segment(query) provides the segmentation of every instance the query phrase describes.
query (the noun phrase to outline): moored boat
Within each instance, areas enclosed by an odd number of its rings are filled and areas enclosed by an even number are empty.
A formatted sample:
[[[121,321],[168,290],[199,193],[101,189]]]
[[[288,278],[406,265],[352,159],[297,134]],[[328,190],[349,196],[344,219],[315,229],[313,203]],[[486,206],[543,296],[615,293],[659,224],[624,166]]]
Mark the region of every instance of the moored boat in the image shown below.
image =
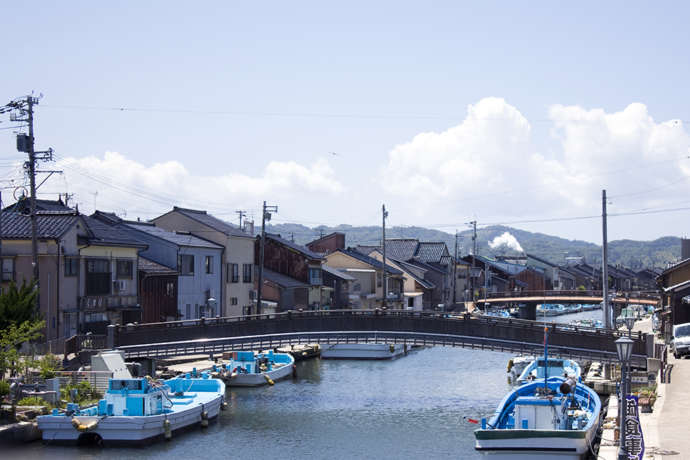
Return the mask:
[[[382,360],[395,358],[401,356],[407,351],[407,347],[401,344],[321,344],[321,358],[326,359],[363,359]]]
[[[229,386],[233,387],[244,386],[249,387],[273,384],[274,382],[292,375],[295,360],[291,354],[287,353],[275,353],[271,350],[266,353],[255,353],[252,351],[242,351],[232,352],[230,360],[216,367],[220,378]]]
[[[601,403],[597,393],[585,385],[578,385],[575,380],[561,377],[552,377],[546,380],[539,380],[516,388],[503,398],[491,419],[482,419],[481,428],[475,431],[475,449],[494,458],[524,459],[545,458],[572,459],[582,459],[590,451],[592,442],[598,428]]]
[[[569,359],[551,358],[547,358],[546,360],[542,357],[533,361],[525,368],[515,382],[520,385],[539,379],[543,379],[552,376],[570,377],[577,381],[581,381],[581,368],[577,362]]]
[[[508,362],[507,368],[508,380],[508,384],[517,384],[517,378],[521,375],[525,368],[535,360],[535,356],[516,356],[518,357],[511,358]]]
[[[210,378],[205,372],[202,378],[190,378],[189,375],[161,381],[144,378],[110,379],[104,397],[96,405],[80,409],[77,404],[69,403],[66,410],[53,409],[51,415],[44,415],[37,418],[44,442],[68,444],[93,443],[104,445],[142,444],[158,438],[169,438],[177,431],[197,424],[203,426],[216,417],[224,403],[225,384],[217,379]]]

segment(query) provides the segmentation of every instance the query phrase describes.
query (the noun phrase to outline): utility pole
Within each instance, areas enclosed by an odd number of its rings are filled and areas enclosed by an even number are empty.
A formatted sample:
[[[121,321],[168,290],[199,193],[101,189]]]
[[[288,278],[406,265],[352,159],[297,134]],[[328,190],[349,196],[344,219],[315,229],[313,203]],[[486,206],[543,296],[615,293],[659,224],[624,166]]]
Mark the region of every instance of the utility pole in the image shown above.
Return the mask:
[[[475,220],[466,224],[473,228],[473,234],[472,239],[473,243],[472,260],[472,267],[470,276],[471,284],[471,302],[474,303],[475,271],[476,264],[476,260],[477,244],[476,245],[477,235],[476,229],[477,221]]]
[[[240,210],[235,211],[235,213],[239,215],[239,228],[242,232],[242,219],[247,216],[246,211]]]
[[[263,202],[263,203],[261,236],[260,243],[260,255],[259,272],[257,294],[257,308],[256,315],[261,314],[262,289],[263,281],[264,254],[265,240],[265,226],[266,220],[270,221],[272,212],[277,213],[279,208],[276,206],[267,206],[266,201]]]
[[[607,207],[606,190],[602,190],[602,231],[603,235],[602,254],[602,288],[603,302],[604,326],[607,330],[612,328],[611,319],[612,321],[608,296],[608,265],[607,230]]]
[[[457,275],[458,253],[458,242],[459,234],[456,228],[455,237],[455,245],[454,256],[453,277],[453,281],[452,285],[453,287],[453,307],[456,303],[456,291]]]
[[[382,206],[382,244],[383,254],[382,277],[382,286],[383,292],[382,307],[387,307],[387,303],[388,291],[387,287],[386,264],[386,237],[385,233],[386,227],[386,220],[388,213],[385,208],[385,203]]]

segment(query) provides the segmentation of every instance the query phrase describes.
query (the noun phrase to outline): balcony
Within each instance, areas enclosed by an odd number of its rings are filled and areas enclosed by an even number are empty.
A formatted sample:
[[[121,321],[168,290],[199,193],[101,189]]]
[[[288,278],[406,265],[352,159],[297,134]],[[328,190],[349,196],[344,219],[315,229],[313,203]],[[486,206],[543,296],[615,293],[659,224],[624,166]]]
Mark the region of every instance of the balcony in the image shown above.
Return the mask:
[[[117,309],[132,308],[139,308],[138,299],[136,295],[127,295],[123,296],[113,295],[94,295],[79,297],[79,311],[93,312]]]

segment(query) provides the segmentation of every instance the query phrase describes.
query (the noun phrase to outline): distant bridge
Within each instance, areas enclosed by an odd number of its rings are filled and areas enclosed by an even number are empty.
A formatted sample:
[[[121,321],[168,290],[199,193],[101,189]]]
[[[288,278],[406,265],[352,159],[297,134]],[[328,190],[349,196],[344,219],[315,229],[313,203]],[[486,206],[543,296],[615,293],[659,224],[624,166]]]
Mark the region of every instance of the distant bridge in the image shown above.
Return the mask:
[[[481,298],[476,301],[477,304],[487,303],[492,304],[527,303],[596,304],[603,302],[603,295],[601,291],[557,290],[547,290],[543,291],[504,292],[492,293],[488,293],[486,299]],[[614,294],[611,299],[613,304],[626,305],[634,304],[655,306],[659,304],[661,297],[657,294],[652,294],[637,292],[632,292],[624,294]]]
[[[541,354],[543,350],[544,324],[539,322],[513,319],[478,317],[467,314],[453,316],[429,312],[416,312],[393,310],[324,310],[299,312],[291,311],[276,314],[221,318],[108,327],[107,347],[123,350],[127,358],[164,357],[197,354],[218,354],[226,351],[248,349],[268,349],[296,343],[376,343],[458,347],[502,351],[520,354]],[[576,327],[560,324],[549,324],[549,354],[578,359],[611,362],[618,361],[614,341],[622,335],[618,331]],[[654,357],[655,352],[652,335],[632,334],[634,343],[632,360],[636,365],[645,367],[647,357]]]

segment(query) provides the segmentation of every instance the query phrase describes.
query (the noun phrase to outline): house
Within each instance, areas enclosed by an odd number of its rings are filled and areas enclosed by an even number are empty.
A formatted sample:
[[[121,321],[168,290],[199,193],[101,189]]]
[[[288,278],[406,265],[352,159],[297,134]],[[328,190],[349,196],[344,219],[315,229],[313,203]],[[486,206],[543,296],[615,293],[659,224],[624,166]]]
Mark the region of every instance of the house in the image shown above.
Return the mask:
[[[446,308],[453,303],[453,260],[444,242],[424,242],[411,238],[402,238],[398,239],[386,239],[386,258],[396,261],[405,262],[417,266],[424,271],[425,280],[434,286],[425,308]],[[367,256],[374,250],[382,251],[382,247],[374,246],[360,246],[356,249]]]
[[[351,308],[349,295],[356,278],[346,273],[345,271],[331,267],[326,264],[322,264],[323,287],[331,288],[327,293],[328,297],[323,306],[324,309],[347,309]]]
[[[172,232],[156,226],[151,223],[124,220],[111,213],[97,211],[93,217],[130,234],[135,238],[146,243],[147,248],[141,251],[141,256],[177,274],[173,288],[166,283],[159,285],[160,291],[146,293],[146,298],[169,299],[169,291],[173,289],[176,303],[172,311],[166,310],[165,318],[169,320],[180,319],[197,319],[203,316],[210,317],[220,315],[220,294],[222,290],[222,260],[224,247],[220,245],[186,232]],[[160,318],[155,313],[147,314],[147,304],[142,304],[143,315],[148,318]],[[155,272],[157,277],[161,276],[160,269]],[[152,289],[155,285],[146,285]],[[159,321],[166,319],[155,319]]]
[[[434,284],[424,279],[424,275],[428,269],[424,269],[419,265],[415,265],[405,262],[387,258],[386,263],[402,272],[403,286],[403,308],[410,310],[419,311],[432,308],[432,301]],[[383,255],[381,249],[377,249],[368,254],[369,256],[383,263]]]
[[[77,238],[88,235],[88,231],[81,217],[73,210],[59,214],[44,215],[39,212],[36,218],[38,230],[39,294],[39,311],[46,323],[44,337],[53,352],[60,351],[65,338],[70,337],[77,332],[79,315],[80,273],[81,263]],[[34,278],[32,260],[32,237],[30,216],[17,212],[3,212],[1,218],[1,245],[2,289],[6,289],[10,282],[15,282],[20,285],[24,282],[30,283]]]
[[[228,223],[209,214],[205,211],[176,207],[170,211],[150,221],[156,226],[172,232],[187,232],[192,235],[215,243],[223,248],[222,263],[220,274],[221,278],[221,290],[220,294],[213,294],[217,301],[220,295],[220,311],[216,313],[225,316],[239,316],[250,310],[252,305],[254,292],[254,269],[255,257],[254,253],[255,243],[253,235],[245,232]]]
[[[319,309],[330,297],[331,287],[323,285],[322,270],[323,257],[305,247],[283,238],[279,235],[266,233],[264,245],[264,282],[268,281],[272,282],[280,292],[280,301],[277,306],[277,311],[298,308],[306,308]],[[259,264],[261,237],[257,236],[255,242],[255,265]],[[272,305],[262,305],[262,313],[267,307],[271,309]],[[269,298],[264,296],[262,289],[262,301]]]
[[[576,275],[569,270],[568,268],[560,266],[545,259],[536,256],[532,254],[525,254],[527,258],[527,267],[535,267],[544,270],[546,285],[546,290],[574,290],[576,287]]]
[[[172,321],[179,319],[178,310],[178,272],[144,257],[140,256],[138,261],[139,283],[139,300],[142,312],[141,322],[146,323]]]
[[[61,195],[57,200],[35,199],[36,211],[70,213],[76,211],[70,207],[63,201]],[[6,207],[2,210],[3,213],[8,212],[16,212],[26,214],[30,214],[30,199],[27,197],[21,197],[18,201],[13,204]]]
[[[383,272],[384,266],[381,261],[363,254],[351,248],[346,249],[339,249],[325,256],[326,264],[330,267],[343,271],[355,279],[351,284],[349,297],[352,309],[371,309],[383,306]],[[402,309],[403,294],[403,284],[402,271],[394,267],[387,261],[385,268],[388,281],[388,290],[387,303],[389,308]]]
[[[656,279],[660,273],[653,269],[646,268],[636,272],[636,282],[634,286],[634,290],[657,291]]]
[[[661,299],[662,305],[660,313],[663,333],[667,342],[672,338],[672,329],[674,325],[690,322],[690,258],[681,261],[663,271],[657,278],[657,284],[662,293]]]
[[[602,286],[602,281],[601,270],[595,267],[591,266],[584,262],[583,262],[568,266],[568,270],[575,275],[577,289],[578,288],[584,287],[585,290],[601,290]]]
[[[79,326],[80,332],[90,331],[104,334],[107,324],[126,324],[142,321],[142,311],[138,296],[138,253],[147,248],[146,244],[126,232],[108,225],[93,217],[81,216],[86,225],[88,235],[78,236],[77,240],[84,276],[78,276],[80,284],[79,311],[80,311]]]
[[[340,232],[333,232],[309,243],[306,245],[309,250],[316,253],[327,254],[338,249],[343,249],[345,246],[345,234]]]

